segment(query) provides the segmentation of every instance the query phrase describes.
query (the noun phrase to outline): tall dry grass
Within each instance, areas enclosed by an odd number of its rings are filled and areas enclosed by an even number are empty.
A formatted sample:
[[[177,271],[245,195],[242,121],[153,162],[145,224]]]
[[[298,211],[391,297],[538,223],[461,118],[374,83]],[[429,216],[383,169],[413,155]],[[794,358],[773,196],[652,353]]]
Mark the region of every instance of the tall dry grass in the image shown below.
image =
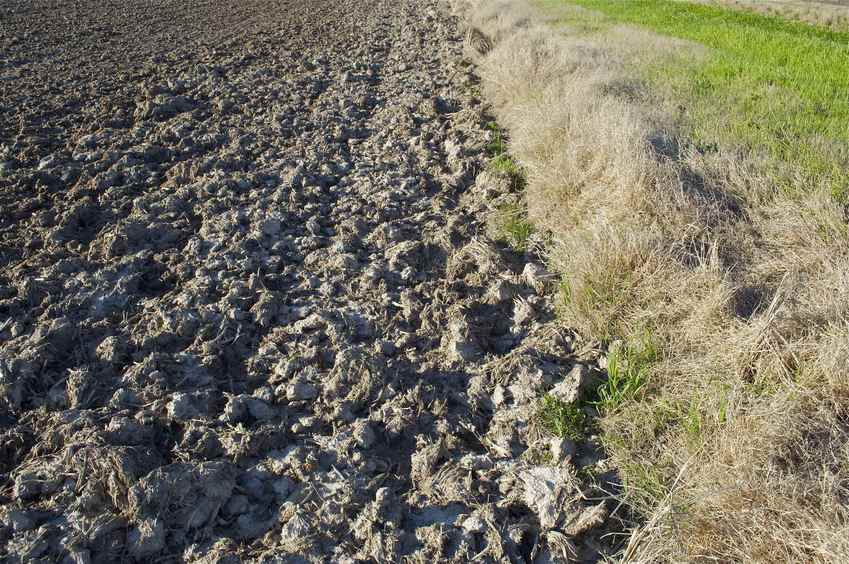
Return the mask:
[[[565,319],[588,336],[637,344],[648,335],[662,353],[641,395],[604,414],[601,420],[605,443],[627,486],[628,500],[643,517],[622,557],[627,561],[849,562],[849,314],[849,235],[844,208],[833,201],[825,186],[805,186],[791,195],[776,189],[763,164],[730,146],[711,153],[698,152],[677,135],[669,108],[675,103],[645,89],[630,69],[634,61],[648,57],[699,56],[699,47],[623,27],[599,37],[570,33],[522,0],[460,0],[459,5],[471,27],[487,38],[494,48],[477,58],[484,94],[510,138],[510,152],[527,170],[527,205],[532,222],[553,235],[549,259],[563,277]]]

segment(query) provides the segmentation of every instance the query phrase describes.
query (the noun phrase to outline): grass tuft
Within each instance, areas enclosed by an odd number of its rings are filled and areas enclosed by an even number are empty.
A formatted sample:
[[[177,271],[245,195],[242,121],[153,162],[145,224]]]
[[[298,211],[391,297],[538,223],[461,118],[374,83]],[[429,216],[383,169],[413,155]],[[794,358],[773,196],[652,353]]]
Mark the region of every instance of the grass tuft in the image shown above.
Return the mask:
[[[493,172],[506,176],[509,179],[511,190],[516,191],[520,191],[524,189],[526,184],[526,180],[524,172],[518,164],[508,152],[503,133],[501,129],[496,122],[489,122],[485,128],[491,132],[491,139],[487,146],[487,152],[490,156],[489,167]]]
[[[632,344],[623,344],[618,342],[613,345],[607,356],[607,380],[597,390],[597,399],[594,403],[602,413],[609,413],[615,410],[625,402],[636,398],[646,383],[652,366],[658,360],[658,354],[650,335],[646,334],[640,341]]]
[[[490,141],[487,145],[487,152],[493,157],[501,155],[506,153],[506,145],[504,141],[504,137],[502,131],[497,122],[491,121],[486,124],[485,128],[492,133]]]
[[[579,406],[567,403],[546,393],[540,401],[537,415],[543,429],[555,436],[576,441],[581,440],[585,433],[586,417],[584,412]]]
[[[534,231],[533,226],[528,220],[527,211],[525,207],[516,202],[510,202],[497,208],[493,218],[494,224],[495,238],[504,242],[517,252],[525,252],[531,235]],[[490,156],[489,169],[496,174],[508,178],[512,192],[519,192],[525,189],[526,183],[525,175],[521,168],[508,152],[502,130],[496,122],[489,122],[485,128],[490,131],[491,139],[487,146],[487,151]]]
[[[519,203],[511,203],[500,206],[497,211],[494,218],[494,225],[496,238],[506,243],[514,250],[518,252],[523,252],[527,250],[529,239],[533,232],[533,226],[527,219],[527,213]]]

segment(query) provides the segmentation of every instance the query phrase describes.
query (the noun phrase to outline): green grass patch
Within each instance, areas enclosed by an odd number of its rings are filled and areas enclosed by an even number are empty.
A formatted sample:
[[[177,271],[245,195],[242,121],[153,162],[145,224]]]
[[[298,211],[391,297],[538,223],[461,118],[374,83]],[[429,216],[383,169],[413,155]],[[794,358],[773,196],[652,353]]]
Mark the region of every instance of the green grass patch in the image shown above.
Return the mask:
[[[587,30],[601,32],[615,24],[633,24],[660,34],[698,43],[708,48],[707,56],[689,60],[679,56],[641,69],[650,84],[669,93],[679,104],[680,119],[698,146],[733,145],[790,165],[804,175],[801,180],[777,166],[775,172],[777,180],[790,189],[805,189],[810,183],[826,183],[838,199],[846,201],[849,186],[849,34],[778,17],[694,3],[666,0],[547,0],[544,4],[554,6],[564,2],[591,10],[602,17],[582,15],[579,10],[564,11],[565,24],[572,18]]]
[[[573,296],[572,285],[568,278],[564,276],[561,279],[559,283],[559,292],[562,302],[563,306],[570,306],[573,302]]]
[[[533,225],[527,220],[527,213],[524,207],[518,203],[509,203],[499,207],[494,217],[495,237],[511,246],[515,251],[524,252],[527,248],[527,243],[533,231]],[[497,174],[508,177],[512,191],[518,192],[524,190],[526,183],[524,172],[515,160],[509,155],[502,130],[496,122],[490,122],[485,126],[491,133],[491,139],[487,146],[487,152],[490,156],[489,169]]]
[[[577,405],[566,403],[550,395],[546,394],[540,402],[537,414],[541,425],[546,431],[555,436],[576,441],[581,440],[585,433],[586,419],[584,411]]]
[[[496,122],[490,122],[485,126],[491,133],[491,139],[486,148],[490,157],[489,168],[496,173],[507,176],[510,181],[511,189],[515,191],[520,191],[524,189],[526,185],[526,180],[524,172],[515,160],[508,153],[506,144],[503,132]]]
[[[523,174],[517,163],[508,154],[502,154],[492,158],[490,162],[490,167],[494,170],[507,175],[511,177],[511,179],[516,178],[518,179],[523,178]]]
[[[508,245],[516,251],[523,252],[527,250],[528,242],[533,231],[533,225],[528,221],[526,212],[523,206],[517,203],[510,203],[499,207],[495,215],[494,220],[495,237]]]
[[[651,366],[658,360],[658,352],[650,334],[646,333],[643,337],[635,342],[627,343],[617,343],[612,346],[607,357],[607,366],[608,378],[597,390],[597,398],[594,403],[602,413],[610,413],[627,401],[636,398],[638,394],[646,384]]]
[[[496,122],[490,122],[486,124],[486,129],[491,132],[491,139],[487,146],[487,151],[491,157],[496,157],[506,153],[506,146],[502,130]]]
[[[701,445],[703,438],[702,436],[704,424],[698,399],[692,398],[688,408],[683,415],[682,424],[684,430],[689,444],[692,448],[696,448]]]

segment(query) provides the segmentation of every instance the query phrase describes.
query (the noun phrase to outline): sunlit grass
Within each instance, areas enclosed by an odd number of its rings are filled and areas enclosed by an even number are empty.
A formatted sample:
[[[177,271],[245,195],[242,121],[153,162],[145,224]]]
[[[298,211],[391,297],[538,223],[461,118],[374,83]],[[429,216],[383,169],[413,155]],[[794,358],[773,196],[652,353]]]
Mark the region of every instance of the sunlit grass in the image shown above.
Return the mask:
[[[716,144],[738,146],[755,154],[769,157],[776,165],[776,178],[784,189],[806,191],[805,184],[826,183],[838,199],[846,200],[849,187],[849,34],[772,16],[706,5],[666,0],[549,0],[544,4],[555,5],[564,1],[592,10],[593,16],[565,11],[567,20],[574,17],[585,31],[600,33],[614,24],[633,24],[661,34],[698,43],[708,48],[706,56],[688,62],[678,58],[646,64],[642,70],[648,82],[677,101],[681,120],[693,140],[707,150]],[[798,169],[788,174],[784,163]]]

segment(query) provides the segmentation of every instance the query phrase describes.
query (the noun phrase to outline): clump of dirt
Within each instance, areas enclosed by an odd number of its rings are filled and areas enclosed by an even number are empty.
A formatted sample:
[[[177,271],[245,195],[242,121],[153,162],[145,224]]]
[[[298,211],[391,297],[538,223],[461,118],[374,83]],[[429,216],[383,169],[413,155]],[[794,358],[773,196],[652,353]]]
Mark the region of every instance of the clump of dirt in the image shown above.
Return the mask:
[[[31,0],[3,8],[0,131],[0,554],[6,562],[233,561],[464,561],[468,560],[547,562],[597,559],[611,548],[599,537],[614,524],[595,484],[578,476],[577,467],[605,470],[591,445],[550,447],[532,420],[540,398],[581,366],[592,367],[595,353],[557,323],[549,297],[551,280],[532,253],[518,254],[486,238],[484,223],[493,196],[512,190],[509,180],[485,172],[489,138],[472,68],[462,59],[463,33],[439,1],[294,1],[82,3],[56,8],[46,1]]]

